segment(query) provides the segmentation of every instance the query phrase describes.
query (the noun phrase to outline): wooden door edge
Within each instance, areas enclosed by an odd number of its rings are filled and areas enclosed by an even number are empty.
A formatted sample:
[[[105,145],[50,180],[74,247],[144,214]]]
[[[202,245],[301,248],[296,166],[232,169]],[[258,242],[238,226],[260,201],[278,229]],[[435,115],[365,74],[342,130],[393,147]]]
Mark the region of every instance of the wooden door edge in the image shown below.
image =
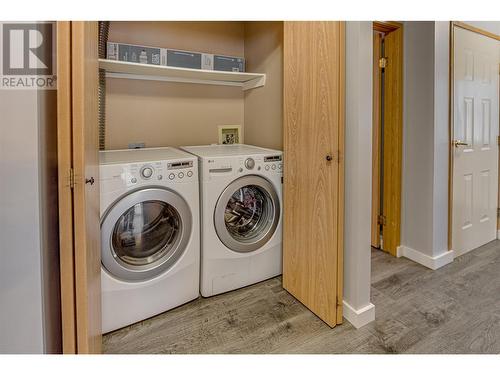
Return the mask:
[[[448,251],[451,251],[453,247],[452,233],[453,217],[453,179],[454,159],[453,150],[451,145],[454,135],[454,131],[453,127],[454,117],[453,111],[454,105],[454,33],[455,23],[450,21],[449,32],[449,92],[448,90],[449,98],[449,106],[448,110],[449,118],[449,140],[448,144],[449,154],[448,183]]]
[[[73,218],[73,197],[71,189],[72,143],[71,119],[72,115],[71,94],[71,25],[69,21],[58,21],[57,26],[57,75],[58,79],[57,106],[58,178],[59,218],[59,245],[60,267],[61,309],[62,349],[64,354],[76,354],[75,296]]]
[[[338,145],[339,149],[338,153],[339,157],[338,196],[338,225],[337,264],[337,304],[336,319],[338,324],[342,324],[343,320],[343,279],[344,271],[343,258],[344,236],[344,188],[344,158],[345,150],[344,148],[345,124],[345,60],[346,56],[345,51],[345,22],[341,21],[339,25],[340,56],[339,79],[340,94],[339,97],[339,141]]]
[[[380,248],[380,227],[379,223],[380,209],[380,116],[381,118],[380,104],[381,76],[380,71],[379,62],[374,58],[372,62],[373,79],[372,96],[372,156],[372,178],[371,182],[372,186],[371,219],[371,247]],[[373,42],[373,57],[377,57],[379,61],[381,55],[380,51],[381,37],[381,33],[373,28],[374,41]],[[379,73],[375,74],[376,70]],[[376,56],[375,54],[376,47]]]
[[[398,43],[401,52],[399,56],[398,65],[400,69],[400,73],[399,77],[401,90],[400,91],[401,94],[397,101],[397,111],[399,120],[400,138],[397,147],[398,147],[397,154],[399,165],[397,172],[398,178],[397,180],[391,180],[391,184],[399,183],[397,195],[399,199],[398,202],[398,211],[397,220],[394,231],[395,243],[393,247],[387,250],[383,249],[393,256],[397,256],[397,249],[401,243],[401,233],[402,211],[402,197],[403,155],[403,126],[404,118],[403,120],[404,86],[404,29],[403,24],[396,22],[391,22],[392,28],[388,33],[400,32]]]

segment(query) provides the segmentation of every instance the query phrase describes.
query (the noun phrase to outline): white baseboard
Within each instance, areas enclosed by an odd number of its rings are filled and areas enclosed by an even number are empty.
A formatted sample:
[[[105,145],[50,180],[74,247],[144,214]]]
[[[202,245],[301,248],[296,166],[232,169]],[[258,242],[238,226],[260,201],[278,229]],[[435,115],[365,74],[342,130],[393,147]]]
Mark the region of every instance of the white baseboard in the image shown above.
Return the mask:
[[[397,249],[397,257],[403,256],[413,261],[431,269],[435,270],[444,266],[454,261],[455,254],[453,250],[447,251],[437,256],[432,257],[414,249],[404,246],[399,246]]]
[[[375,320],[375,306],[371,303],[365,307],[360,309],[356,310],[345,301],[343,301],[343,316],[357,329]]]

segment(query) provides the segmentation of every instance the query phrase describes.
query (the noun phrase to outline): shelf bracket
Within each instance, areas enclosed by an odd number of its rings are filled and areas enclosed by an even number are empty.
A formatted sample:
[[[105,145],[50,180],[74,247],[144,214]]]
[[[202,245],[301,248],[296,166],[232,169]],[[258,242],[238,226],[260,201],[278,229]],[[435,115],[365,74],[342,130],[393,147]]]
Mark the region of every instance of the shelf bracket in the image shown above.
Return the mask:
[[[266,75],[262,75],[264,76],[260,77],[244,82],[242,86],[242,90],[244,91],[264,86],[266,82]]]

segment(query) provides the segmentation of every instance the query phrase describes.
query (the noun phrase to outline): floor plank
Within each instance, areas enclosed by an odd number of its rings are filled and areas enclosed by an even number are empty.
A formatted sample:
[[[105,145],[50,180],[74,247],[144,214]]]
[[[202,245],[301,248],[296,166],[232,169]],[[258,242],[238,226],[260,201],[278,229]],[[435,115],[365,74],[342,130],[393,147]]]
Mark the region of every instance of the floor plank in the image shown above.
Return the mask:
[[[275,278],[232,292],[209,298],[202,298],[147,320],[105,335],[103,341],[104,353],[500,353],[500,241],[494,241],[457,259],[452,263],[434,272],[405,258],[395,258],[378,250],[372,249],[372,301],[376,307],[376,321],[356,330],[348,321],[332,330],[281,287],[281,278]]]

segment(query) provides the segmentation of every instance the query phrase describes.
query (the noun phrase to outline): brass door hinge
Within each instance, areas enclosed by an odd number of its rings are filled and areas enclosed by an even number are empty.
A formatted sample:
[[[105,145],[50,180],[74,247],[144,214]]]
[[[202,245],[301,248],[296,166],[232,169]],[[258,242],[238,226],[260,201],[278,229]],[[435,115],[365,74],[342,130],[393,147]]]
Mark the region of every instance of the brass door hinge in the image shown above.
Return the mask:
[[[69,175],[69,185],[70,189],[74,189],[75,183],[74,169],[72,168],[70,168]]]
[[[386,217],[383,215],[378,215],[378,220],[377,220],[379,225],[385,226],[386,224]]]
[[[382,56],[379,60],[379,67],[381,68],[385,68],[387,65],[387,58],[383,57]]]
[[[500,145],[500,136],[497,136],[497,144]]]

